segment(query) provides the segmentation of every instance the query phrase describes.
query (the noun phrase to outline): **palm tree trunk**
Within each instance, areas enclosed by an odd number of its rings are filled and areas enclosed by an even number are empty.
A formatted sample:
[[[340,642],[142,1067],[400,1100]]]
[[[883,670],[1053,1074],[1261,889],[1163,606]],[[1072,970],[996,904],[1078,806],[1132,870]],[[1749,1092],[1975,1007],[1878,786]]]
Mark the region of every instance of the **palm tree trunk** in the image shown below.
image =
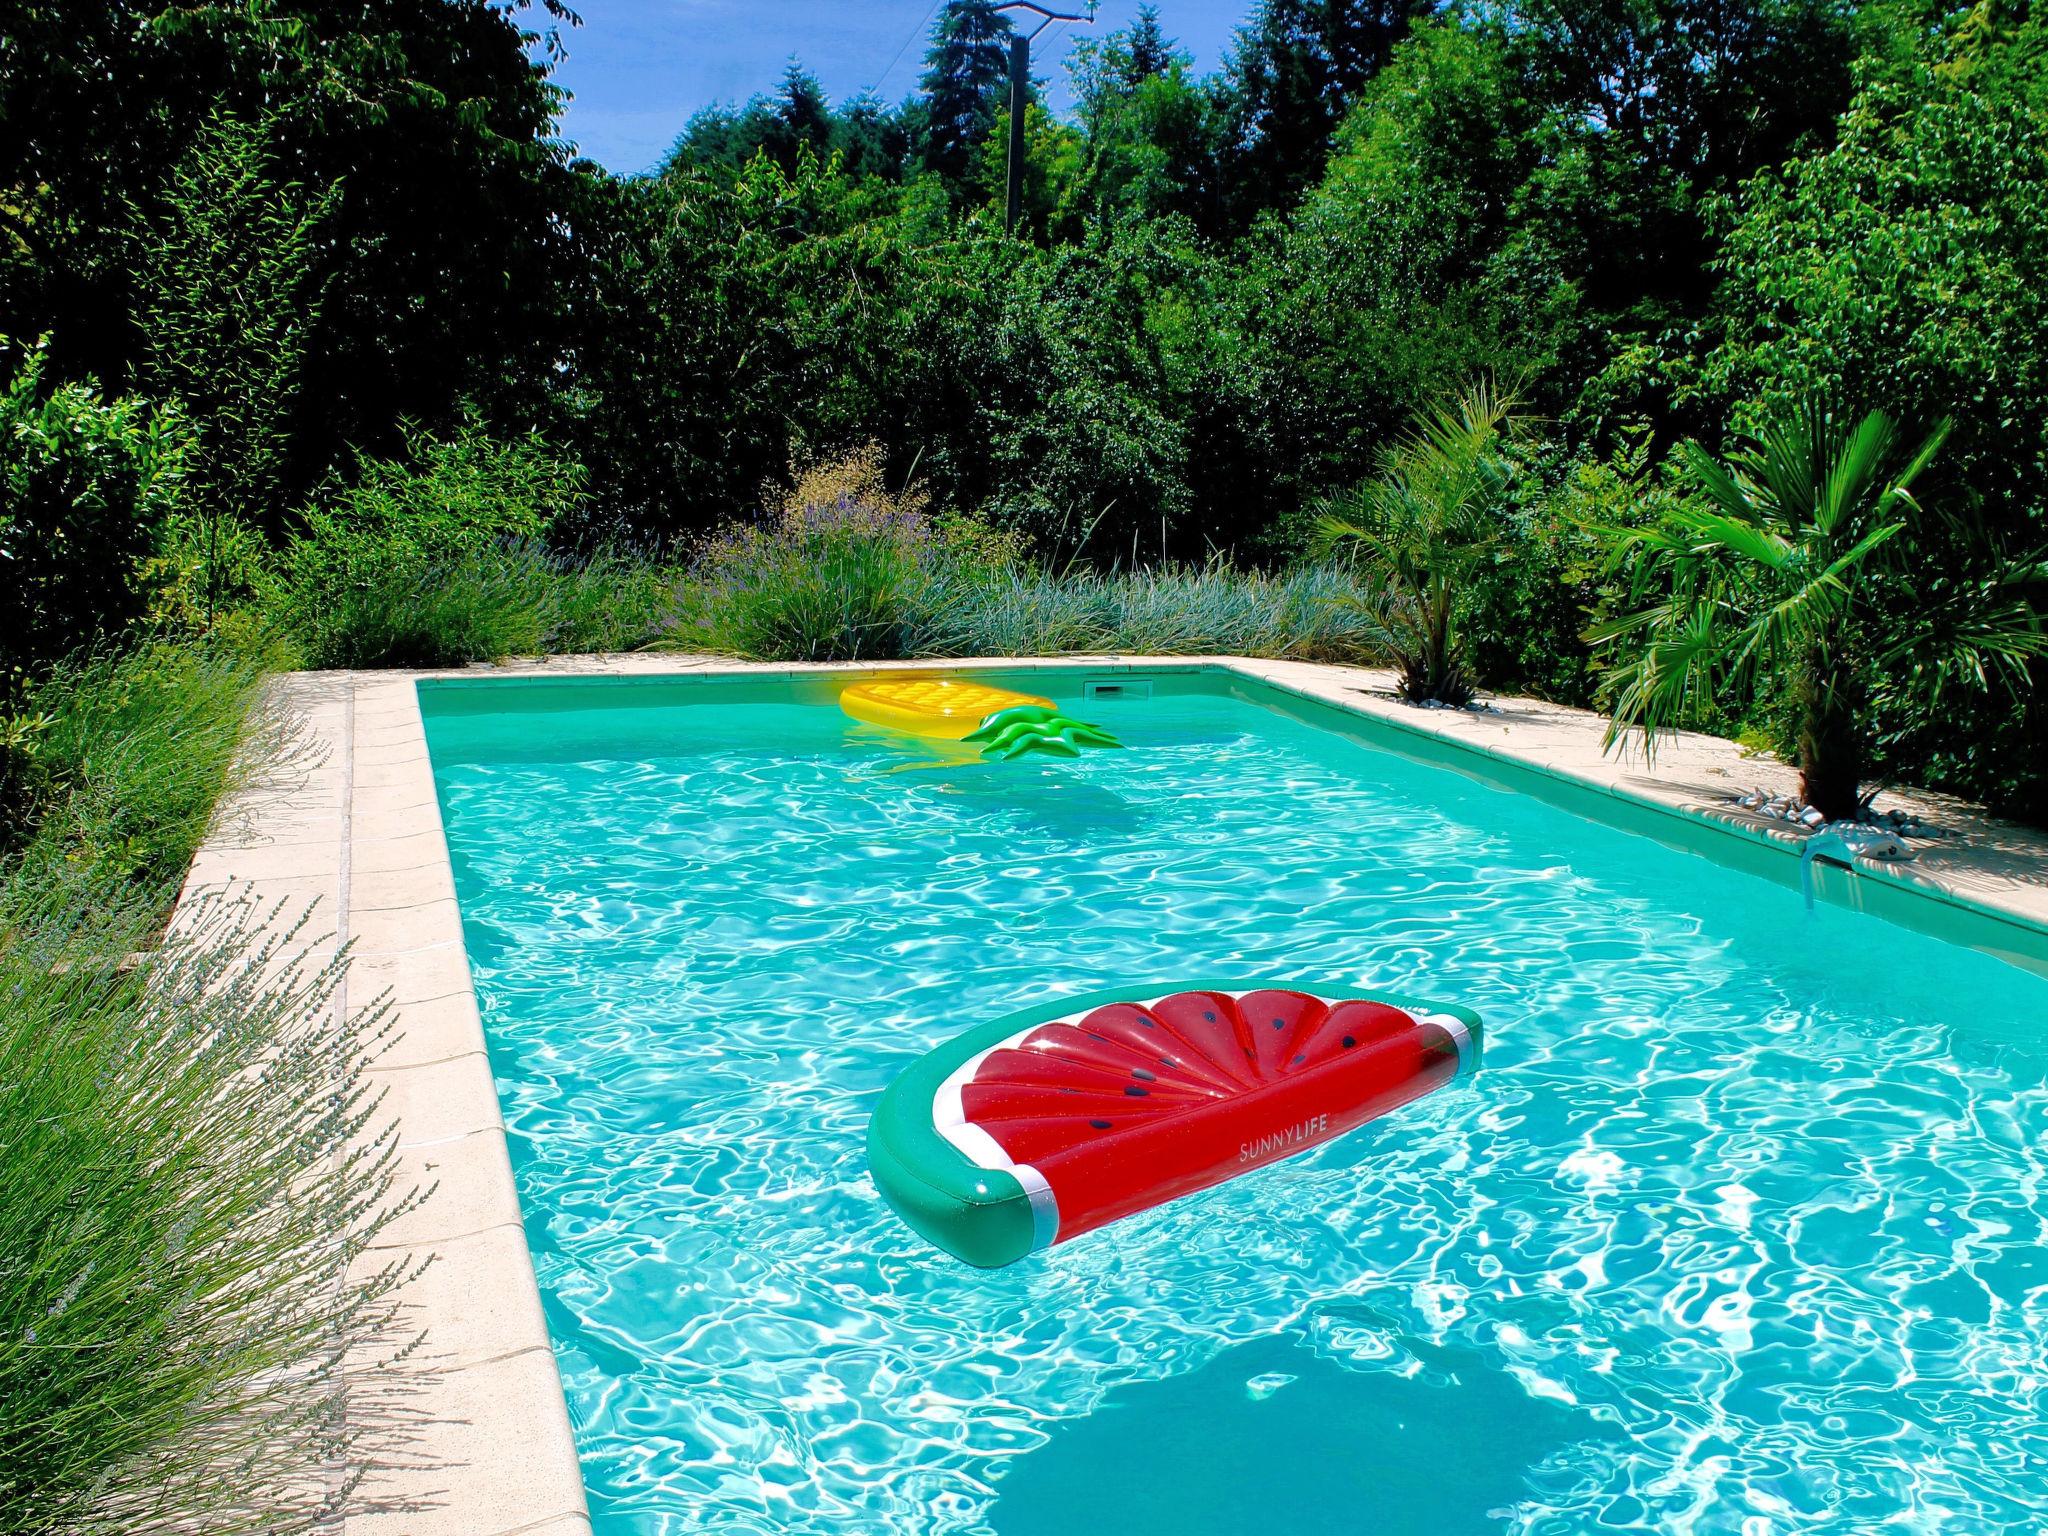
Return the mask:
[[[1434,701],[1460,708],[1473,697],[1470,678],[1466,675],[1453,623],[1454,595],[1446,582],[1437,582],[1423,591],[1417,649],[1403,660],[1401,694],[1411,702]]]
[[[1802,800],[1831,820],[1854,819],[1860,807],[1860,786],[1864,765],[1864,749],[1858,717],[1861,691],[1855,681],[1817,656],[1805,669],[1797,688],[1802,715],[1797,747]]]

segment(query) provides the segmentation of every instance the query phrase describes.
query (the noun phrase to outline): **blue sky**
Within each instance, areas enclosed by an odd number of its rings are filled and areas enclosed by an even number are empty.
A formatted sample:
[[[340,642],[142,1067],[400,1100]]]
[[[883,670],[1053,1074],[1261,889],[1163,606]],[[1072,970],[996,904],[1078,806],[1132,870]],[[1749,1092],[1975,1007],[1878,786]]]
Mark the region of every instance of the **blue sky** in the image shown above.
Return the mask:
[[[564,117],[564,132],[591,158],[619,173],[646,170],[664,153],[691,113],[718,101],[738,101],[773,88],[792,52],[816,75],[835,102],[873,85],[887,101],[898,101],[914,87],[935,6],[926,0],[570,0],[584,24],[563,36],[569,55],[554,77],[575,96]],[[1194,57],[1198,73],[1214,69],[1253,0],[1158,0],[1163,25]],[[1068,105],[1062,61],[1078,27],[1056,27],[1039,39],[1033,69],[1048,83],[1057,109]],[[1101,0],[1096,32],[1126,24],[1140,0]],[[1086,9],[1053,3],[1051,9]]]

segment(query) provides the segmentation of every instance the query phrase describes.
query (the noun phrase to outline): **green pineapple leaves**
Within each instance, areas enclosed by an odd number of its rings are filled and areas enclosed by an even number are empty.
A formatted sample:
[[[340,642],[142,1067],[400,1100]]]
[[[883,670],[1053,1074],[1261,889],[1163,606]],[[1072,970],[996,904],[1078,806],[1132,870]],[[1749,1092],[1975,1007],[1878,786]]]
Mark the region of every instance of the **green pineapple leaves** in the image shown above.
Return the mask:
[[[1109,733],[1096,726],[1069,717],[1055,707],[1035,704],[1014,706],[989,715],[964,741],[983,743],[982,756],[1004,761],[1035,751],[1057,756],[1078,757],[1084,748],[1120,748],[1124,745]]]

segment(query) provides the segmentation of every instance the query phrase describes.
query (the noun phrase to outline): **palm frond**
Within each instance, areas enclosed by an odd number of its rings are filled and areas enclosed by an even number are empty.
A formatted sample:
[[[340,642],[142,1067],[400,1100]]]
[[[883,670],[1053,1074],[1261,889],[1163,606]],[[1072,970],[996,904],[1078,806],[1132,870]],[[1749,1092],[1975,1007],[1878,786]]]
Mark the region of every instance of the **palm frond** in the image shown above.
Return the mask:
[[[1865,505],[1870,488],[1880,476],[1896,436],[1896,427],[1890,415],[1873,409],[1845,434],[1840,434],[1831,419],[1816,424],[1809,453],[1819,472],[1818,484],[1802,487],[1798,504],[1810,498],[1814,528],[1824,537],[1831,537]]]

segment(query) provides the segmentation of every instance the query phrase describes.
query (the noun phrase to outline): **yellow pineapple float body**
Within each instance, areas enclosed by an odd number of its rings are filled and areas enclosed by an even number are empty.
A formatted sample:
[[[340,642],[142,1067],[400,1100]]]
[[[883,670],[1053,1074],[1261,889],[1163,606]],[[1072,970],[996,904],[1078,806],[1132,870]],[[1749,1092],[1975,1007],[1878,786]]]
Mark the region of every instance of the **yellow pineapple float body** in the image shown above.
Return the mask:
[[[843,711],[854,719],[924,737],[959,740],[976,731],[991,715],[1024,705],[1052,708],[1050,700],[966,681],[942,678],[898,678],[861,682],[844,689],[839,698]]]

